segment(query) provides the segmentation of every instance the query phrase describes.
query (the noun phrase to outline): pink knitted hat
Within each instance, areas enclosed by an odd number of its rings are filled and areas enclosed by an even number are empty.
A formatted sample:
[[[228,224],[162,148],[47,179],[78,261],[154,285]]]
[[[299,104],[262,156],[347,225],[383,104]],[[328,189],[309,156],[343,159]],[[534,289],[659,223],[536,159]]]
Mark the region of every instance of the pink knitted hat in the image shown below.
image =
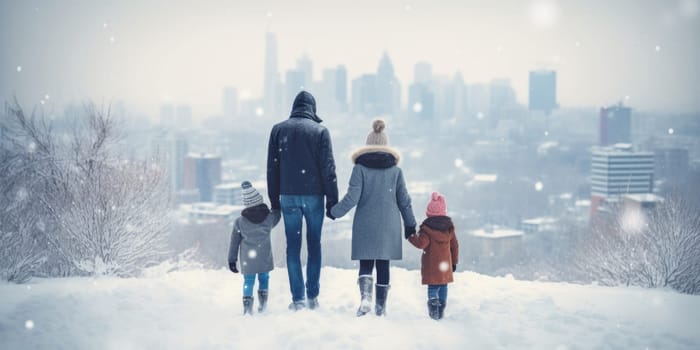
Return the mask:
[[[447,208],[445,198],[443,195],[437,192],[433,192],[432,194],[426,210],[426,214],[428,217],[437,216],[447,216]]]

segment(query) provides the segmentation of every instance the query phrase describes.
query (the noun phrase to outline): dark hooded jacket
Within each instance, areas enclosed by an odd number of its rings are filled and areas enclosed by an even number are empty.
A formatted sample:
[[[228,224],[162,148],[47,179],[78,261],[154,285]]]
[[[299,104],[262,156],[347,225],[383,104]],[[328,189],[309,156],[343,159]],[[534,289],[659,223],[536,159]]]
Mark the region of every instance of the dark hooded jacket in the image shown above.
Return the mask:
[[[301,91],[295,99],[290,117],[286,120],[275,125],[271,131],[268,148],[267,172],[268,192],[272,209],[280,208],[280,195],[320,195],[326,197],[326,208],[330,209],[338,200],[338,192],[334,161],[329,130],[320,124],[322,120],[316,115],[316,105],[314,97],[306,91]]]
[[[418,233],[411,236],[408,239],[412,244],[423,251],[421,259],[421,266],[422,284],[427,285],[439,285],[453,282],[453,275],[452,266],[458,264],[459,247],[455,232],[453,223],[450,217],[444,216],[429,217],[420,225],[420,229]]]

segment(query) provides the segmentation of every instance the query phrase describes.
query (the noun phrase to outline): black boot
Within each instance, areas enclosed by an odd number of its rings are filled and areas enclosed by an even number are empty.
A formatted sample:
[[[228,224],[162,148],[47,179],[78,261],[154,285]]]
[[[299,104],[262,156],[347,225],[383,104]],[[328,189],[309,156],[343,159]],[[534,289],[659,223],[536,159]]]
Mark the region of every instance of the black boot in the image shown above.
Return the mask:
[[[438,319],[443,319],[444,315],[444,311],[446,307],[446,301],[439,301],[438,315]]]
[[[259,301],[258,312],[259,313],[265,312],[267,303],[268,297],[268,291],[266,290],[258,290],[258,297]]]
[[[391,287],[388,285],[384,285],[376,284],[375,287],[376,301],[375,308],[375,312],[377,316],[384,316],[386,313],[386,304],[388,289]]]
[[[437,298],[433,298],[428,300],[427,304],[430,318],[435,320],[439,320],[439,310],[440,304],[438,299]]]
[[[360,292],[361,298],[361,303],[357,311],[357,317],[362,316],[366,314],[371,311],[372,295],[372,290],[373,280],[372,276],[365,275],[358,277],[358,284]]]
[[[254,298],[251,296],[244,296],[243,299],[243,306],[244,310],[243,311],[243,315],[248,314],[252,315],[253,313],[253,306]]]

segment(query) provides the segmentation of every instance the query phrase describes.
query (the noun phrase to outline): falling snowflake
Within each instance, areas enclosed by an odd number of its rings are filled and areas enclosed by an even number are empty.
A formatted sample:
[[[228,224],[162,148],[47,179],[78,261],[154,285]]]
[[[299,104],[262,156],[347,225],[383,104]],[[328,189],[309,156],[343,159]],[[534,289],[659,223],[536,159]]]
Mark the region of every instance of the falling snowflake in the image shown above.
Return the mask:
[[[423,107],[421,103],[419,102],[415,102],[417,103],[414,103],[412,108],[415,113],[420,113],[422,111]]]
[[[45,94],[44,98],[45,100],[49,100],[50,99],[50,95],[49,94]]]
[[[503,51],[503,47],[502,45],[498,45],[496,49],[497,52],[500,53]]]
[[[549,134],[548,130],[547,132],[546,130],[544,133],[545,136],[548,136]]]
[[[454,160],[454,163],[455,167],[460,168],[464,165],[464,161],[462,159],[458,158]]]
[[[450,267],[449,266],[448,262],[444,261],[441,261],[439,265],[439,270],[442,272],[447,272]]]
[[[115,37],[113,36],[112,35],[109,39],[110,43],[115,43]]]
[[[477,115],[477,119],[482,120],[480,119],[484,119],[485,116],[483,112],[478,112]]]
[[[255,259],[257,256],[257,251],[253,249],[252,249],[248,251],[248,254],[247,254],[250,259]]]
[[[108,23],[107,22],[103,22],[103,28],[107,28],[108,27]]]
[[[264,113],[264,109],[261,107],[257,107],[255,110],[256,117],[257,116],[262,116]]]
[[[29,320],[25,321],[25,328],[28,330],[32,330],[34,327],[34,322],[32,320]]]
[[[43,105],[45,104],[45,102],[42,98],[42,100],[40,100],[40,104]]]
[[[268,18],[272,17],[272,12],[268,11],[266,14],[266,15]]]
[[[34,153],[36,151],[37,147],[36,143],[34,142],[30,142],[27,146],[27,151],[30,153]]]
[[[301,171],[302,174],[305,174],[306,172],[305,168],[304,170],[303,168]]]
[[[673,128],[669,128],[668,130],[668,134],[671,135],[674,133],[674,129]]]
[[[22,70],[22,66],[17,66],[16,68],[17,72],[21,72]]]
[[[16,197],[17,201],[23,201],[28,197],[28,193],[26,189],[23,187],[22,187],[17,190]]]
[[[660,52],[661,48],[661,47],[660,45],[656,45],[655,47],[655,51],[658,52]]]
[[[537,181],[534,186],[535,190],[539,192],[540,191],[542,191],[543,187],[543,183],[541,181]]]
[[[404,9],[407,13],[408,12],[412,11],[412,6],[410,4],[406,4],[404,7]]]

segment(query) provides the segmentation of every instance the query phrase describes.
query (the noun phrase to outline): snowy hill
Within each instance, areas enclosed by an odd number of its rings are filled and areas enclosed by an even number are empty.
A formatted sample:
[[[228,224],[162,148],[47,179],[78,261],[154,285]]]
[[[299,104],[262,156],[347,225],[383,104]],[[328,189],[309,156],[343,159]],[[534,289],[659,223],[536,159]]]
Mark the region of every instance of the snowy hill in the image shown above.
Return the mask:
[[[320,310],[295,312],[288,311],[289,296],[286,269],[275,269],[271,275],[269,310],[266,314],[243,318],[241,302],[242,277],[223,270],[196,270],[157,274],[138,279],[96,278],[35,279],[28,285],[0,284],[0,349],[306,349],[310,348],[335,349],[525,349],[700,349],[699,321],[700,298],[668,291],[517,281],[506,278],[494,278],[467,272],[456,273],[456,283],[450,285],[446,318],[438,323],[428,318],[425,302],[425,288],[420,286],[420,273],[393,267],[387,317],[381,318],[371,315],[360,318],[354,316],[359,299],[356,283],[356,271],[325,267],[322,272]]]

